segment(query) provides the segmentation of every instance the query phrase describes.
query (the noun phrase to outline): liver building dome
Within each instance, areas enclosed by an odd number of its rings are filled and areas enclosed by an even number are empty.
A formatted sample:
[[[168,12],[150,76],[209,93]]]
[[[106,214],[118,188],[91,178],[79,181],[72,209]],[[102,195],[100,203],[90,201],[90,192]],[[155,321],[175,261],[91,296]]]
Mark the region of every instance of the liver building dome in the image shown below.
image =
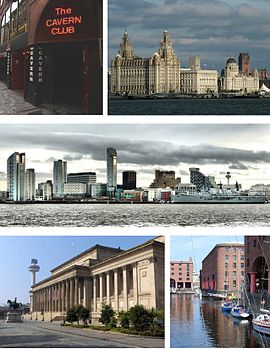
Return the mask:
[[[135,56],[132,44],[126,31],[125,30],[118,52],[113,59],[111,63],[111,93],[130,94],[135,94],[146,95],[156,93],[161,93],[180,92],[180,61],[176,56],[174,52],[172,42],[167,31],[164,31],[159,50],[150,57],[146,58]]]

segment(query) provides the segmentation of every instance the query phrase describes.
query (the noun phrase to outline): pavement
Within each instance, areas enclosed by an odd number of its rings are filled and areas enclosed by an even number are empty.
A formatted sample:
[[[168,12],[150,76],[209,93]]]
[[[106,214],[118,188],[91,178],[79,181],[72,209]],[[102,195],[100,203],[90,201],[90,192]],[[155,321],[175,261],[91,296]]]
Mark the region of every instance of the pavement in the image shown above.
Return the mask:
[[[0,322],[0,347],[33,348],[39,347],[68,348],[151,348],[160,348],[164,347],[164,340],[162,339],[127,335],[115,333],[109,333],[97,331],[60,326],[60,323],[53,322],[53,323],[38,321],[26,321],[23,323],[6,323],[3,319]]]
[[[43,113],[42,109],[36,107],[29,103],[25,101],[23,96],[20,92],[11,90],[7,88],[7,86],[2,82],[0,82],[0,114],[3,115],[22,115],[39,114],[43,114]]]

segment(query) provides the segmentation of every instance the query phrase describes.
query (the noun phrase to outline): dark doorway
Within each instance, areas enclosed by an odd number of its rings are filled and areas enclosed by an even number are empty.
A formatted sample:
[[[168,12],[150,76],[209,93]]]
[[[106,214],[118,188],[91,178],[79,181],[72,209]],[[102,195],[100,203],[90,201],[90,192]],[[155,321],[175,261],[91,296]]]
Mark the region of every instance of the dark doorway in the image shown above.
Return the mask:
[[[0,60],[0,81],[6,82],[7,70],[7,61],[6,57],[1,57]]]
[[[78,108],[82,108],[82,104],[83,70],[83,65],[82,48],[77,46],[70,45],[66,47],[65,46],[54,49],[54,55],[53,82],[53,90],[54,88],[53,102],[56,104],[61,104]]]

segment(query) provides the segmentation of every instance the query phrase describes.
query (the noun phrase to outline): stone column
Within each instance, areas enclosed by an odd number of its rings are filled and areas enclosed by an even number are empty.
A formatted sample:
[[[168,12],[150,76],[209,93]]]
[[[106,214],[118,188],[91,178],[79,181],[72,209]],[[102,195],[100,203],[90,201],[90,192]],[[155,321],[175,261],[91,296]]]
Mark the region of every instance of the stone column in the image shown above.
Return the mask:
[[[97,310],[97,298],[96,287],[97,279],[96,281],[96,277],[94,274],[93,279],[93,311],[96,312]]]
[[[61,283],[61,291],[62,289],[61,298],[61,310],[64,314],[65,310],[65,283],[63,280]]]
[[[137,271],[137,263],[133,263],[132,265],[133,269],[133,292],[134,302],[136,306],[138,303],[138,288]]]
[[[74,300],[73,302],[74,297],[73,294],[74,294],[73,279],[72,277],[70,280],[70,307],[71,309],[74,305]]]
[[[88,305],[89,301],[88,303],[89,291],[89,280],[85,279],[83,279],[83,306],[86,308],[88,308]]]
[[[65,283],[65,310],[67,311],[69,308],[69,280],[66,280]]]
[[[77,306],[78,306],[79,302],[79,282],[77,277],[75,277],[74,293],[74,305]]]
[[[118,313],[119,310],[119,303],[118,286],[118,269],[114,269],[114,290],[115,304],[115,309]]]
[[[99,277],[100,287],[100,307],[103,301],[103,274],[101,273]]]
[[[106,275],[106,300],[107,304],[110,304],[110,272],[107,272]]]
[[[123,273],[123,296],[124,306],[124,310],[127,311],[128,309],[128,303],[127,286],[127,270],[126,266],[124,266],[122,267]]]
[[[251,275],[250,282],[250,292],[252,293],[256,293],[256,272],[250,272],[250,277]]]

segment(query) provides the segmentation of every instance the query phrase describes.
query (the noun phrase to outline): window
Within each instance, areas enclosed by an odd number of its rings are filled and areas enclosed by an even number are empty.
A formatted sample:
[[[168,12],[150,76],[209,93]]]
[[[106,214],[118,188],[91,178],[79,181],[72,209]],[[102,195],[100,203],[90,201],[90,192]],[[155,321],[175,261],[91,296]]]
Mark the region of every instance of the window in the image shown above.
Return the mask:
[[[225,263],[225,269],[228,269],[228,263]]]
[[[233,271],[233,277],[236,278],[236,271]]]
[[[246,263],[247,267],[249,267],[249,259],[248,257]]]
[[[229,258],[229,256],[227,255],[225,255],[225,260],[228,260]]]
[[[229,272],[227,271],[225,271],[225,277],[228,277],[229,276]]]
[[[241,263],[241,268],[244,268],[244,263]]]
[[[237,285],[236,280],[233,280],[233,287],[236,287]]]
[[[236,263],[233,263],[233,268],[236,268],[237,267]]]
[[[233,255],[233,260],[236,261],[237,256],[235,255]]]
[[[172,275],[174,275],[173,271],[171,274]]]
[[[256,239],[254,239],[253,242],[253,247],[256,247],[257,243],[256,245]]]

